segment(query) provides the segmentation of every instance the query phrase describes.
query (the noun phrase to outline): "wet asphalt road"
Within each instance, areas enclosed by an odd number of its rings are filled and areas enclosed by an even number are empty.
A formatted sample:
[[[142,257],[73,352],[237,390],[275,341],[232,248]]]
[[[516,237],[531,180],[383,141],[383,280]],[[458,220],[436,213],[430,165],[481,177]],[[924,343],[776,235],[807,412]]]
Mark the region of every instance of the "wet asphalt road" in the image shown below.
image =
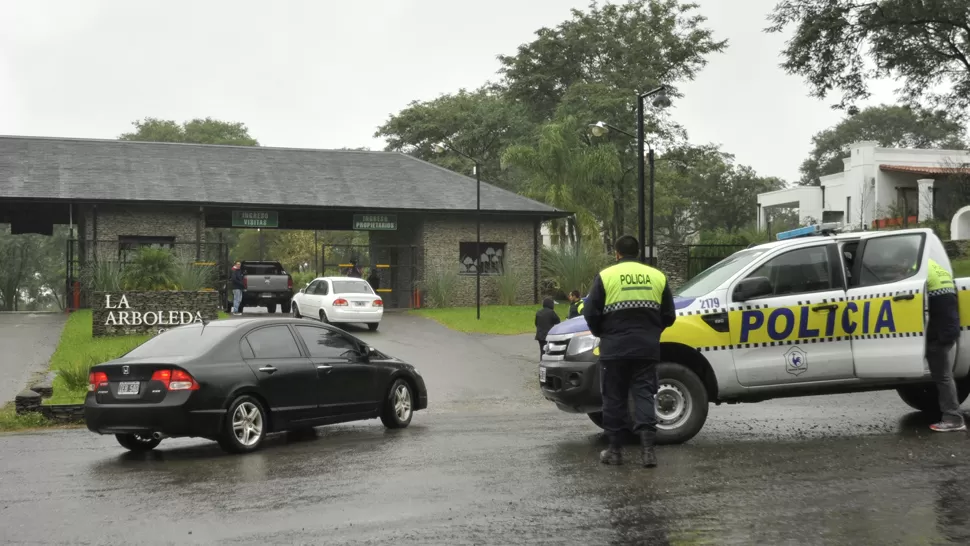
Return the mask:
[[[931,435],[922,420],[890,393],[806,398],[712,408],[706,428],[688,445],[659,448],[661,467],[651,471],[634,466],[604,467],[594,460],[605,440],[585,417],[563,414],[540,400],[535,385],[534,342],[527,336],[500,338],[459,335],[414,317],[389,315],[378,334],[354,331],[377,347],[418,364],[430,388],[431,409],[416,414],[409,429],[386,432],[378,421],[317,429],[313,436],[274,436],[260,453],[227,457],[211,442],[167,439],[154,454],[127,455],[113,440],[76,429],[0,436],[0,541],[4,543],[139,544],[143,543],[330,544],[632,544],[970,544],[970,441],[965,434]]]
[[[0,313],[0,405],[13,401],[16,395],[25,389],[32,375],[47,369],[49,360],[57,345],[68,315],[62,313],[15,313]]]

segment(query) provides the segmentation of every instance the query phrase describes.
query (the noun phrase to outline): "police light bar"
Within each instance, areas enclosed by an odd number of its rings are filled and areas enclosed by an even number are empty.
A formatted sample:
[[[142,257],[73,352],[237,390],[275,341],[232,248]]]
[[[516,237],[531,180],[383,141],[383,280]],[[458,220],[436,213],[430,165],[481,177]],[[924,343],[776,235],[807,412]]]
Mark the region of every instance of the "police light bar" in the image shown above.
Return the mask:
[[[785,240],[803,237],[814,236],[838,232],[842,227],[841,223],[833,222],[817,225],[810,225],[783,232],[777,233],[777,240]]]

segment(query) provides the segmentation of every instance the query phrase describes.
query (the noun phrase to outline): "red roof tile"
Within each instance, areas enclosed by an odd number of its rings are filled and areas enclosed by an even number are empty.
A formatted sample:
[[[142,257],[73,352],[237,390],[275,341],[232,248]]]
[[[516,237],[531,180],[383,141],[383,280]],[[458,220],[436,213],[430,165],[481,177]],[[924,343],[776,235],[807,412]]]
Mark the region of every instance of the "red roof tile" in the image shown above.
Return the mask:
[[[882,164],[879,169],[883,171],[906,173],[922,175],[937,175],[960,174],[970,174],[970,167],[934,167],[922,166],[892,165]]]

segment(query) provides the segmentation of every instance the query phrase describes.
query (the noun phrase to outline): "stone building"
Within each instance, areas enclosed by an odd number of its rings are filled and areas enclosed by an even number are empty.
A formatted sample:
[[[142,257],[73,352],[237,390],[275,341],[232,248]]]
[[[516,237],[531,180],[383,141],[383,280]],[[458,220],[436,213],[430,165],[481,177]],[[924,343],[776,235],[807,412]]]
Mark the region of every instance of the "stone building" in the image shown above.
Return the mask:
[[[571,214],[482,182],[481,187],[481,253],[476,246],[476,180],[401,153],[222,146],[60,138],[0,137],[0,223],[10,223],[14,233],[51,233],[55,223],[76,226],[78,260],[97,259],[122,260],[145,245],[172,249],[184,260],[213,260],[217,241],[206,241],[207,228],[250,227],[311,230],[369,230],[369,260],[388,271],[389,305],[406,306],[413,302],[416,283],[439,271],[458,272],[457,305],[475,304],[475,267],[481,262],[483,303],[497,302],[497,276],[510,273],[521,277],[516,303],[536,303],[538,296],[542,222]]]

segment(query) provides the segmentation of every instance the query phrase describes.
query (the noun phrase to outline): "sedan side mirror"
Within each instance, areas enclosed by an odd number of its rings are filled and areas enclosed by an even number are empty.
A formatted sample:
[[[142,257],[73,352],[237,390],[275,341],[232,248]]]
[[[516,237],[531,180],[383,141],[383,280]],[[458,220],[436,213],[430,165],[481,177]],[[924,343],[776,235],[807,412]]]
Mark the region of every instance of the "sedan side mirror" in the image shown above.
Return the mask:
[[[752,277],[741,281],[736,286],[733,295],[734,301],[741,302],[772,294],[774,289],[767,277]]]
[[[305,288],[302,288],[298,291],[301,293],[305,293]]]

